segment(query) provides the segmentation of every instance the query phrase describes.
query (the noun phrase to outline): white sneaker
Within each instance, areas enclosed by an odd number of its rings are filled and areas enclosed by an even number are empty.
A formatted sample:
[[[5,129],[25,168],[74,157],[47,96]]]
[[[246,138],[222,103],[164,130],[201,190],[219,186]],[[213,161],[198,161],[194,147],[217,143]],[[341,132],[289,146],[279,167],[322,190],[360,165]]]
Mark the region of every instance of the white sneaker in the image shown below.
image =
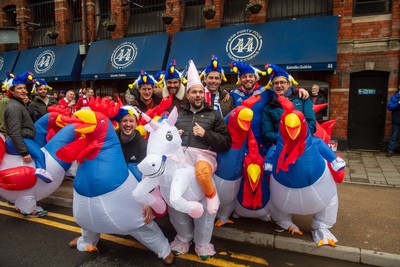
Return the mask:
[[[50,183],[54,180],[53,179],[50,173],[46,170],[41,168],[37,168],[35,172],[35,174],[38,178],[42,180],[46,183]]]
[[[338,171],[342,170],[344,167],[345,169],[346,163],[342,158],[338,157],[336,159],[331,162],[332,169],[337,172]]]

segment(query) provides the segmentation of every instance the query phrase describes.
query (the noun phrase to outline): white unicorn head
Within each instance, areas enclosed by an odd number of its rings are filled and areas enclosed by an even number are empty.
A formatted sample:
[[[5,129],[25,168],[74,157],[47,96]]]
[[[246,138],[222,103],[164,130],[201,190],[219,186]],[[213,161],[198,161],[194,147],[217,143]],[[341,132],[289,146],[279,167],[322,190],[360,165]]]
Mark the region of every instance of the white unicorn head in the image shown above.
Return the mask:
[[[175,154],[177,151],[182,150],[182,141],[177,128],[174,126],[177,120],[178,116],[177,108],[175,106],[168,118],[169,119],[165,119],[161,122],[157,122],[150,119],[146,114],[142,114],[148,123],[145,126],[145,130],[150,133],[148,141],[147,151],[147,155],[151,154],[166,155]]]

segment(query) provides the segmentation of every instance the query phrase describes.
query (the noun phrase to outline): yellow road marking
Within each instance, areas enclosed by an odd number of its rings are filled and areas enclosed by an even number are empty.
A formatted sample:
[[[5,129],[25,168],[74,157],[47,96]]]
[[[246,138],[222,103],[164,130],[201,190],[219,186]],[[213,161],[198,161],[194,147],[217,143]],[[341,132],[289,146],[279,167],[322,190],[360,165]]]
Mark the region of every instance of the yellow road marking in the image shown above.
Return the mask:
[[[0,214],[6,215],[12,217],[26,220],[42,224],[76,233],[81,233],[81,228],[78,226],[73,226],[57,222],[42,218],[26,218],[21,214],[14,211],[11,211],[0,209]],[[209,265],[225,267],[247,267],[252,265],[239,264],[231,261],[221,259],[211,258],[206,261],[200,260],[197,255],[188,253],[188,254],[178,256],[178,258],[205,264]],[[107,234],[101,234],[100,238],[104,240],[110,241],[122,245],[136,248],[141,249],[148,250],[145,246],[140,243],[133,240],[127,239],[120,237]],[[229,256],[227,252],[221,252],[220,255],[226,255],[232,258],[247,261],[264,265],[269,265],[267,261],[261,258],[255,257],[250,255],[242,254],[237,254],[229,252]],[[65,220],[71,222],[75,222],[74,218],[71,216],[50,212],[46,216]],[[0,206],[11,208],[14,206],[12,206],[0,200]]]
[[[238,259],[246,261],[248,261],[268,266],[269,264],[265,259],[249,255],[245,254],[239,254],[232,252],[228,252],[230,253],[226,253],[227,256],[228,254],[231,258]],[[223,255],[221,251],[220,255]]]

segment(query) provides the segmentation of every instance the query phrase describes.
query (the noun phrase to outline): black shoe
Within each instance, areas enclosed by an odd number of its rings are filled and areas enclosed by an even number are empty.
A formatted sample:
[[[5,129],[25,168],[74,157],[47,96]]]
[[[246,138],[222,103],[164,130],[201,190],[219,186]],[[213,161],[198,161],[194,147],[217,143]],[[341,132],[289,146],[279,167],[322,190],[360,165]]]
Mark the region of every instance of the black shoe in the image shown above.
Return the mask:
[[[273,231],[278,232],[276,233],[280,233],[284,231],[285,229],[279,225],[275,222],[273,220]]]
[[[386,154],[387,157],[390,157],[394,155],[394,152],[392,151],[388,151]]]
[[[64,178],[65,180],[74,181],[74,176],[65,176]]]

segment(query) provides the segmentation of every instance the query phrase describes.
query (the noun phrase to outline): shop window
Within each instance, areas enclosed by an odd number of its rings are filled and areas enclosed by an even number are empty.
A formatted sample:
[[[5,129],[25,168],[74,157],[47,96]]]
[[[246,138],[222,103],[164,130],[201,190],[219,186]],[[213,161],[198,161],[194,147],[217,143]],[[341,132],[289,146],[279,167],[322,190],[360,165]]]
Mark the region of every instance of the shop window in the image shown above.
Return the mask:
[[[226,0],[224,6],[224,12],[223,17],[222,26],[231,26],[235,25],[244,24],[248,22],[249,20],[249,15],[247,11],[245,10],[248,2],[248,0]]]
[[[141,1],[127,2],[124,7],[124,12],[129,12],[129,20],[127,29],[126,33],[126,37],[130,36],[152,34],[157,34],[165,32],[165,25],[162,21],[161,16],[166,8],[165,0],[143,0]]]
[[[366,16],[371,15],[386,14],[391,12],[392,0],[353,0],[353,16]]]
[[[329,16],[333,15],[333,0],[311,0],[307,1],[301,0],[268,0],[267,21],[274,21],[296,19],[314,17],[325,16]]]
[[[96,3],[96,16],[95,14],[96,20],[97,30],[96,39],[111,39],[111,32],[106,30],[107,29],[103,26],[103,22],[107,19],[114,19],[110,11],[111,7],[110,0],[97,0]]]
[[[202,12],[204,7],[205,7],[205,1],[203,0],[186,0],[181,2],[185,5],[185,13],[183,22],[182,26],[182,30],[193,30],[200,29],[205,27],[205,24]]]
[[[54,1],[44,0],[40,0],[36,1],[31,1],[31,5],[29,7],[31,14],[30,21],[25,21],[21,23],[26,24],[32,37],[31,42],[31,47],[37,47],[55,45],[57,40],[50,38],[46,35],[47,31],[53,28],[57,28],[55,18],[54,5]]]
[[[7,29],[7,28],[14,29],[18,29],[17,25],[16,16],[16,7],[15,5],[11,5],[3,8],[3,11],[5,15],[5,19],[4,22],[3,27]],[[18,50],[18,44],[5,44],[5,50],[8,51],[14,50]]]
[[[71,21],[70,28],[70,41],[71,43],[76,42],[81,42],[82,40],[82,1],[78,0],[70,0],[68,1],[69,9],[69,17],[72,18],[68,21]]]

